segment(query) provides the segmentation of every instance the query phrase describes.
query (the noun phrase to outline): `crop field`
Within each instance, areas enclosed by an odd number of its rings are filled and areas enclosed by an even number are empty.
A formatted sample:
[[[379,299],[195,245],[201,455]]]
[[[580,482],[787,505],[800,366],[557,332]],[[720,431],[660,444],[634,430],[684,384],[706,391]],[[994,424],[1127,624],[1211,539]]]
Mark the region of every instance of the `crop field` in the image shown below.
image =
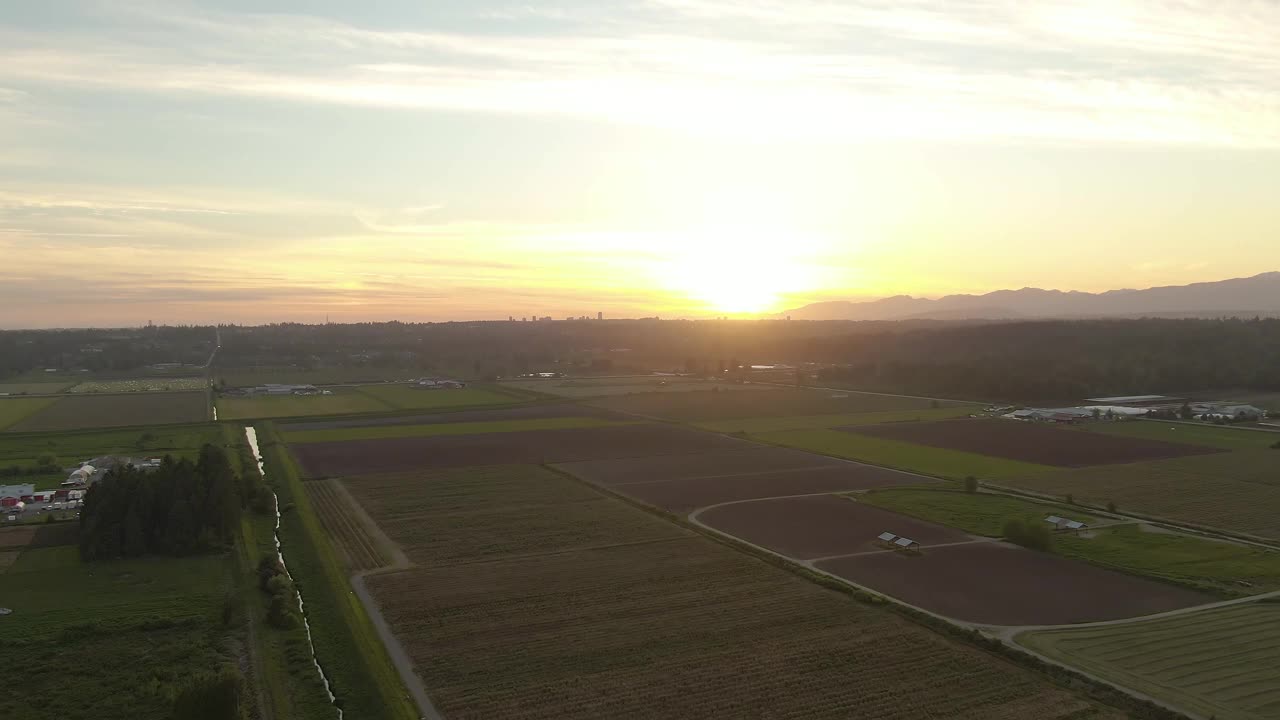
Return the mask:
[[[878,608],[862,604],[642,512],[555,473],[534,467],[484,467],[349,479],[348,486],[384,530],[420,565],[407,571],[369,576],[369,585],[444,716],[535,719],[720,717],[905,718],[927,717],[1017,719],[1032,713],[1050,720],[1121,717],[992,656],[953,642]]]
[[[57,433],[10,434],[0,435],[0,466],[33,464],[38,456],[45,453],[52,454],[61,463],[68,464],[104,454],[130,454],[194,456],[204,443],[220,444],[221,434],[217,425],[211,424],[173,425],[150,428],[115,430],[80,431]]]
[[[482,388],[470,387],[466,388],[433,390],[417,389],[405,384],[360,385],[356,390],[382,403],[396,409],[440,409],[517,403],[528,399],[526,395],[514,392],[503,392]]]
[[[590,401],[592,405],[612,410],[687,422],[700,422],[747,418],[848,414],[887,411],[929,409],[934,406],[932,401],[896,396],[844,393],[802,389],[772,389],[756,392],[714,392],[654,393],[619,396]]]
[[[595,459],[623,458],[665,453],[673,454],[749,446],[740,440],[655,423],[591,428],[427,437],[390,438],[323,443],[305,443],[292,446],[294,453],[309,477],[336,476],[503,463],[556,463]]]
[[[1213,453],[1219,450],[1205,447],[1057,428],[1037,423],[990,419],[986,420],[955,420],[931,423],[861,426],[850,428],[851,432],[883,439],[1043,465],[1070,467],[1123,463]]]
[[[182,392],[178,393],[145,393],[110,395],[86,395],[64,396],[52,404],[21,420],[8,428],[10,432],[54,431],[129,426],[158,425],[201,422],[208,419],[207,398],[205,392]]]
[[[969,533],[991,537],[1001,537],[1006,520],[1017,519],[1040,524],[1047,515],[1054,514],[1093,525],[1099,522],[1099,518],[1074,507],[1033,502],[1004,495],[985,493],[968,493],[945,489],[894,488],[883,490],[874,490],[858,496],[859,501],[918,518],[954,527]]]
[[[913,539],[925,546],[970,541],[971,537],[960,531],[915,519],[835,495],[820,495],[741,502],[711,508],[697,514],[697,520],[705,525],[792,558],[803,560],[883,550],[877,543],[877,535],[886,531]]]
[[[869,465],[847,464],[840,466],[810,468],[738,475],[651,481],[614,485],[613,489],[647,503],[672,512],[682,513],[716,504],[743,500],[817,493],[845,492],[901,485],[913,485],[934,482],[927,478]]]
[[[304,483],[304,488],[326,532],[343,555],[349,569],[356,572],[374,569],[388,564],[387,556],[379,542],[354,514],[345,495],[333,479]]]
[[[594,483],[611,486],[647,482],[733,476],[756,473],[824,468],[842,468],[852,465],[840,460],[784,448],[773,448],[742,442],[736,442],[726,448],[690,453],[674,453],[641,457],[562,463],[559,468]]]
[[[1033,625],[1080,623],[1142,616],[1215,601],[1216,597],[1094,566],[1071,559],[996,542],[981,542],[973,544],[928,548],[915,555],[891,551],[840,558],[816,563],[816,567],[916,606],[955,619],[991,625]]]
[[[210,383],[203,377],[151,377],[145,378],[110,380],[93,380],[79,383],[70,388],[70,393],[109,393],[198,391],[206,389]]]
[[[970,475],[983,479],[1000,479],[1041,473],[1051,469],[1047,466],[966,452],[931,447],[874,437],[863,434],[830,429],[814,429],[762,433],[751,436],[764,442],[807,450],[944,478],[961,479]]]
[[[50,394],[60,393],[73,384],[69,382],[0,382],[0,395]]]
[[[1228,542],[1222,542],[1156,529],[1143,523],[1094,528],[1082,536],[1064,533],[1055,534],[1053,550],[1061,555],[1132,573],[1155,577],[1209,591],[1236,596],[1280,589],[1280,553]],[[970,494],[957,491],[905,488],[872,491],[859,496],[860,501],[976,534],[994,537],[1001,535],[1005,521],[1015,518],[1038,524],[1050,513],[1092,524],[1106,521],[1070,506],[1038,503],[1007,496],[984,493]]]
[[[125,720],[167,720],[172,717],[171,694],[192,675],[234,660],[226,655],[218,612],[232,581],[231,563],[226,557],[160,558],[82,565],[75,545],[25,549],[0,581],[0,606],[12,608],[13,614],[2,619],[5,639],[0,644],[0,663],[7,683],[21,688],[26,700],[6,703],[5,718],[15,720],[86,717]]]
[[[633,421],[615,421],[586,417],[560,417],[556,418],[481,422],[437,423],[418,425],[381,425],[353,428],[306,430],[284,433],[285,440],[292,443],[328,442],[385,438],[421,437],[515,432],[617,426],[637,423]]]
[[[329,395],[288,395],[245,397],[219,397],[215,400],[219,421],[283,417],[389,412],[395,408],[371,396],[350,388],[339,388]]]
[[[924,422],[966,417],[973,412],[973,406],[958,406],[932,409],[928,408],[911,410],[869,412],[846,414],[833,414],[746,418],[695,423],[698,427],[717,432],[763,433],[790,430],[816,429],[889,423]]]
[[[1001,480],[1001,484],[1060,497],[1071,493],[1076,501],[1102,506],[1112,500],[1122,510],[1280,540],[1280,515],[1274,510],[1280,506],[1280,451],[1271,449],[1230,452],[1155,462],[1052,471],[1009,477]]]
[[[416,415],[369,416],[277,422],[276,427],[287,433],[348,428],[360,428],[399,425],[419,425],[497,422],[562,418],[568,417],[577,418],[590,417],[597,418],[634,420],[598,409],[571,403],[559,403],[472,410],[463,409]]]
[[[1171,618],[1105,627],[1043,631],[1018,635],[1018,642],[1040,653],[1094,673],[1111,678],[1134,689],[1219,720],[1259,720],[1280,718],[1280,604],[1255,603]]]
[[[271,383],[327,385],[392,381],[404,382],[423,374],[421,370],[392,368],[330,368],[306,369],[295,367],[248,367],[244,368],[219,368],[214,371],[215,378],[229,387],[252,387]]]
[[[1280,440],[1280,433],[1275,434],[1210,425],[1198,425],[1145,420],[1111,423],[1100,423],[1089,427],[1088,431],[1121,436],[1206,446],[1229,450],[1242,450],[1265,448]]]
[[[701,378],[661,376],[632,376],[627,377],[593,378],[565,378],[542,380],[514,380],[501,383],[503,387],[570,398],[604,397],[640,393],[674,393],[708,391],[714,390],[718,392],[766,390],[767,386],[720,382]]]
[[[0,430],[6,429],[34,414],[43,410],[56,402],[58,398],[53,397],[49,398],[0,398]]]

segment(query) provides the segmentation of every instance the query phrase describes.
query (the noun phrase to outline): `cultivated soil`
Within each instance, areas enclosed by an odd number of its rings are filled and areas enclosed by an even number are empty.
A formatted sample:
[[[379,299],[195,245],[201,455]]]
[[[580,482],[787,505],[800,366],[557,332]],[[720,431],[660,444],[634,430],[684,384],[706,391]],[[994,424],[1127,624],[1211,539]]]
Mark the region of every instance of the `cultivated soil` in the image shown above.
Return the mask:
[[[282,423],[277,426],[280,431],[285,432],[402,425],[422,425],[576,417],[596,417],[608,419],[634,419],[589,406],[565,403],[487,410],[471,410],[385,417],[360,417],[312,422],[300,422]]]
[[[886,531],[915,540],[923,545],[970,541],[972,537],[957,530],[919,520],[834,495],[819,495],[808,497],[784,498],[738,503],[711,508],[697,515],[699,521],[713,528],[790,557],[803,560],[844,554],[878,551],[884,549],[876,537]]]
[[[818,568],[938,614],[958,620],[995,625],[1040,625],[1091,622],[1142,616],[1210,602],[1216,598],[1188,590],[1103,569],[1069,559],[1001,543],[981,543],[922,550],[920,554],[882,553],[829,560],[817,564]]]
[[[684,453],[750,446],[746,442],[714,434],[655,424],[576,429],[379,439],[295,444],[291,447],[307,475],[313,477],[353,475],[478,465],[559,463],[585,460],[612,459],[668,453]]]
[[[909,423],[846,427],[839,430],[884,439],[1059,467],[1078,467],[1136,462],[1222,452],[1215,448],[1095,433],[1084,430],[1059,428],[1035,423],[993,419],[989,420],[952,420],[928,423]]]
[[[612,486],[646,482],[729,476],[752,473],[819,468],[837,468],[849,466],[849,462],[800,451],[739,442],[730,449],[690,454],[668,454],[650,457],[567,463],[560,465],[561,469],[595,483]]]

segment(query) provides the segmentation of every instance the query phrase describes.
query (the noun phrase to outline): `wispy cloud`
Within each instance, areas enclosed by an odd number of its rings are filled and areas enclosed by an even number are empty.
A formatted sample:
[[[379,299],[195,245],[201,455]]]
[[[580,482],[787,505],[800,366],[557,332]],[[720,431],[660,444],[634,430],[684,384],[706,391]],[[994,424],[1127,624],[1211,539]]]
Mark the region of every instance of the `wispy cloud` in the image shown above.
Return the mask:
[[[533,35],[371,29],[322,18],[265,14],[248,17],[151,6],[136,18],[182,32],[183,48],[148,43],[141,33],[108,41],[88,36],[4,33],[0,80],[108,87],[148,92],[222,94],[353,105],[581,116],[702,133],[854,141],[887,137],[1142,142],[1273,147],[1280,143],[1280,6],[1264,3],[1135,2],[1119,3],[1034,2],[1012,4],[985,0],[839,3],[796,0],[651,0],[647,12],[628,24],[592,31],[562,17],[562,33]]]

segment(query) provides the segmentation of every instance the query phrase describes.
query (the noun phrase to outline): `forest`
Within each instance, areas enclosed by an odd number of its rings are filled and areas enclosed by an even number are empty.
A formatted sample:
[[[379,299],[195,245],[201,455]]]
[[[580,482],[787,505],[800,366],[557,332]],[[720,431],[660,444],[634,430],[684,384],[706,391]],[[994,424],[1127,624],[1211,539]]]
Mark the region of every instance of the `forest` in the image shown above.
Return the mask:
[[[205,444],[197,461],[167,457],[155,470],[142,470],[130,466],[114,469],[87,491],[81,515],[80,554],[85,561],[101,560],[157,554],[180,556],[217,550],[232,544],[248,494],[245,480],[235,473],[222,449]]]

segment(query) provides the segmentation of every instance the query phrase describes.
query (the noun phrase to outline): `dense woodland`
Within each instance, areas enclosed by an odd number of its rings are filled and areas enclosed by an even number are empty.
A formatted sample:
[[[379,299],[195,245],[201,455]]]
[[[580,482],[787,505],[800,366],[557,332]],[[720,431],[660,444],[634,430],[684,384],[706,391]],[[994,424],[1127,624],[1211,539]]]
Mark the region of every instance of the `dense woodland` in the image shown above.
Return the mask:
[[[204,364],[213,350],[215,334],[212,327],[152,327],[143,328],[104,330],[100,329],[0,331],[0,379],[45,369],[84,370],[105,373],[134,371],[152,364],[165,363]]]
[[[820,381],[867,389],[987,399],[1028,400],[1073,399],[1099,394],[1176,393],[1223,389],[1280,390],[1280,319],[1138,319],[1011,322],[855,322],[592,320],[546,322],[389,323],[221,327],[222,346],[216,364],[223,368],[391,368],[489,379],[536,371],[613,374],[674,370],[713,374],[737,364],[815,363]],[[40,332],[0,333],[0,359],[12,372],[51,363],[54,356],[64,358],[61,367],[72,368],[89,356],[109,358],[114,368],[158,362],[181,362],[208,352],[213,328],[140,329],[123,342],[134,350],[112,350],[89,331],[52,334],[55,339],[33,340]],[[103,347],[102,352],[76,353],[71,349],[76,342]],[[22,359],[10,356],[16,336],[26,349]]]
[[[197,461],[165,459],[159,468],[147,471],[129,467],[115,469],[87,491],[81,515],[80,550],[84,560],[103,560],[152,554],[185,555],[219,549],[232,544],[242,511],[249,498],[261,493],[249,481],[235,473],[222,449],[205,444]]]

